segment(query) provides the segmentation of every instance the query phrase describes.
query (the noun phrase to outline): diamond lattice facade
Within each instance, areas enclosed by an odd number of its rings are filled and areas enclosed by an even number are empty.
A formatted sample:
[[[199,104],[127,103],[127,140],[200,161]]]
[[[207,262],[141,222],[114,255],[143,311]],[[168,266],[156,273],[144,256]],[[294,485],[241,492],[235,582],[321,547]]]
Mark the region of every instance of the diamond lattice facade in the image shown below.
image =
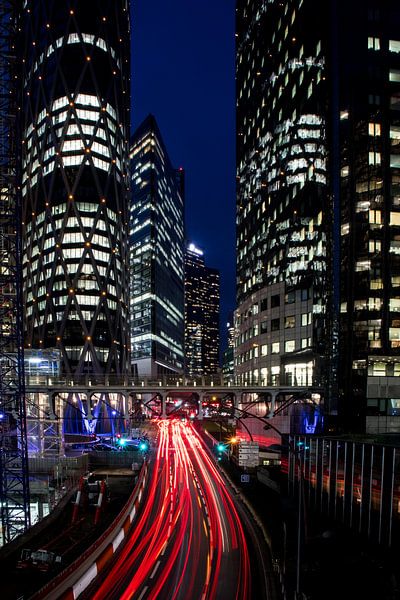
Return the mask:
[[[57,347],[61,353],[62,370],[67,373],[122,373],[126,371],[128,346],[127,223],[129,112],[130,99],[129,64],[130,41],[129,5],[126,0],[87,2],[77,1],[36,0],[24,2],[23,31],[25,41],[23,105],[23,174],[22,189],[24,209],[24,266],[26,321],[26,345],[31,348]]]

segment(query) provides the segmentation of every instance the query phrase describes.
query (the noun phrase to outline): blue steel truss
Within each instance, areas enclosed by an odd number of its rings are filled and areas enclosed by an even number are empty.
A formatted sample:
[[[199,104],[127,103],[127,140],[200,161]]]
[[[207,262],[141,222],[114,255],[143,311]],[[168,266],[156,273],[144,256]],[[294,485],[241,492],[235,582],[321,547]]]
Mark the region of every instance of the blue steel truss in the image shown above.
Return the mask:
[[[23,345],[23,319],[21,266],[22,262],[21,243],[21,191],[19,183],[20,174],[19,131],[20,114],[18,105],[19,69],[16,53],[19,16],[21,9],[19,0],[0,0],[0,403],[0,507],[3,543],[8,543],[30,526],[28,460],[26,426]]]

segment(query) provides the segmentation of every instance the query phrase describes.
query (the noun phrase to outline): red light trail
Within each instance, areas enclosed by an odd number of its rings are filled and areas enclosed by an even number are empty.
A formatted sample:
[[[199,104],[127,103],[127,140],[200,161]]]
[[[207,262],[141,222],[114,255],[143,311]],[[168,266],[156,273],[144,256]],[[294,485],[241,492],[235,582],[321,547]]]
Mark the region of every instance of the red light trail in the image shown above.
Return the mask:
[[[127,600],[203,600],[225,599],[250,600],[250,562],[245,534],[234,502],[218,469],[209,454],[202,439],[190,424],[185,424],[178,420],[159,421],[158,446],[146,500],[128,539],[105,578],[90,591],[90,598],[94,600],[116,599]]]

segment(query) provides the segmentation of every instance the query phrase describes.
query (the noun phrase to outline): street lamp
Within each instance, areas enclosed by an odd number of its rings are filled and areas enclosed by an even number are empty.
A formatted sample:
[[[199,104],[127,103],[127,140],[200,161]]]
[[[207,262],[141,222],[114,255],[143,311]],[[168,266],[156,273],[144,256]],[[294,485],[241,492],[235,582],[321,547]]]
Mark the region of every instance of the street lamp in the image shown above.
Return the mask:
[[[297,450],[289,439],[288,441],[288,451],[294,456],[298,463],[298,471],[299,475],[298,479],[299,483],[298,488],[298,523],[297,546],[296,577],[296,600],[300,599],[300,566],[302,535],[302,523],[303,501],[304,485],[303,462],[303,454],[302,449],[307,449],[303,442],[299,442]],[[243,418],[237,417],[244,426],[243,419],[245,416],[257,419],[264,424],[264,429],[271,429],[277,433],[282,438],[282,432],[268,420],[253,414],[247,411],[231,405],[230,409],[239,413]],[[250,436],[252,441],[253,439],[249,430],[246,425],[245,427]],[[221,400],[220,408],[226,408],[223,404]]]

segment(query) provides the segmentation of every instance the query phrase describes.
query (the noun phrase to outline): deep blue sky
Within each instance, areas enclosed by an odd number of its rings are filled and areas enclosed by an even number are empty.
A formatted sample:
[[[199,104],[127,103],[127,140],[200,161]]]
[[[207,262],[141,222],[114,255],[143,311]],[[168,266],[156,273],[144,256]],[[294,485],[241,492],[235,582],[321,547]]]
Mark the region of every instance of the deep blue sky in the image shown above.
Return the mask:
[[[235,0],[132,0],[132,128],[136,128],[149,112],[155,115],[172,162],[176,167],[183,166],[186,174],[186,233],[188,238],[205,250],[206,265],[219,269],[221,273],[221,329],[225,328],[227,313],[235,307],[235,115],[234,32]]]

